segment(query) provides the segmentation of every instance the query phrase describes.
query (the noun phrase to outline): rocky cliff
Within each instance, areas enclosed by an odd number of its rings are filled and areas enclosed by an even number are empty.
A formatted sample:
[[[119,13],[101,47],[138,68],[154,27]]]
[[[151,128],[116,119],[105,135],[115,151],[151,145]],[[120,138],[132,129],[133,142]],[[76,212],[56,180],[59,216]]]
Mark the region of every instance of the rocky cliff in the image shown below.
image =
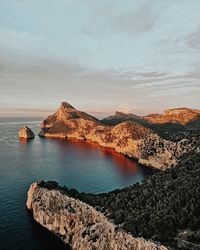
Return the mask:
[[[165,169],[177,164],[178,160],[186,151],[189,152],[195,145],[197,139],[185,139],[175,142],[164,139],[150,129],[136,122],[130,121],[125,121],[113,126],[104,124],[95,118],[81,111],[77,110],[68,103],[61,103],[60,107],[55,113],[42,122],[41,127],[42,129],[38,135],[45,137],[66,138],[73,138],[87,140],[98,143],[100,146],[112,148],[117,152],[125,155],[131,157],[138,159],[141,164],[160,169]]]
[[[152,240],[161,242],[170,249],[191,250],[196,250],[200,248],[199,240],[200,238],[200,201],[200,140],[198,144],[199,151],[192,150],[190,154],[186,153],[175,167],[164,171],[160,171],[146,179],[140,184],[135,184],[126,188],[114,190],[108,193],[94,194],[79,192],[77,190],[59,186],[56,182],[52,181],[46,182],[42,181],[32,184],[29,189],[26,204],[28,209],[32,211],[33,216],[36,221],[58,236],[67,244],[69,243],[73,249],[104,249],[108,250],[119,249],[127,249],[136,250],[166,249],[164,247],[147,240]],[[142,239],[143,236],[146,240]]]
[[[148,121],[152,123],[164,123],[175,122],[180,123],[184,125],[199,118],[200,118],[200,110],[196,109],[191,109],[187,108],[183,107],[185,108],[177,108],[165,110],[163,114],[153,114],[145,116],[143,118]]]
[[[116,112],[115,115],[109,116],[101,120],[102,123],[109,125],[115,125],[120,123],[124,121],[133,121],[142,125],[150,129],[155,133],[156,133],[161,137],[168,140],[174,141],[178,141],[182,139],[189,138],[200,135],[200,110],[195,109],[183,108],[174,108],[176,109],[171,109],[164,111],[164,114],[153,114],[141,117],[133,114],[125,114],[121,112]]]
[[[59,190],[55,189],[48,189],[43,187],[38,183],[33,183],[30,187],[28,192],[26,206],[32,213],[35,220],[40,224],[58,236],[66,244],[70,244],[73,250],[122,250],[167,250],[167,248],[161,245],[156,244],[150,241],[147,241],[142,238],[135,238],[121,229],[119,229],[113,224],[100,212],[99,212],[89,205],[79,200],[68,196]]]

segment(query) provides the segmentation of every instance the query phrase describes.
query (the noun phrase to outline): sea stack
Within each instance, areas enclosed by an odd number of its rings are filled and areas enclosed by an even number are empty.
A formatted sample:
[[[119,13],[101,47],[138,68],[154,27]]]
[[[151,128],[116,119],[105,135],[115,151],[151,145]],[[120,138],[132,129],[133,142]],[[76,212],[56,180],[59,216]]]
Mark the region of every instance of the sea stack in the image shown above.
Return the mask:
[[[33,139],[35,136],[33,132],[29,127],[25,126],[26,127],[22,127],[19,129],[19,133],[18,134],[19,138],[24,139]]]

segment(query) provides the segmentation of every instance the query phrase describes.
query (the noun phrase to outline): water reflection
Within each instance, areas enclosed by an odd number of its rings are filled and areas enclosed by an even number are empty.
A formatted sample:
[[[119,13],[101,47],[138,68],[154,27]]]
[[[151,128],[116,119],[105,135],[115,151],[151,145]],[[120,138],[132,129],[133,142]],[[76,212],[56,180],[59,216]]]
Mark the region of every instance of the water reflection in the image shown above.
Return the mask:
[[[96,143],[88,141],[83,141],[72,139],[61,139],[47,138],[43,140],[47,140],[51,141],[51,143],[55,144],[59,147],[58,151],[61,157],[60,159],[65,159],[69,153],[73,151],[77,154],[78,153],[80,158],[80,154],[84,157],[100,157],[103,159],[108,160],[113,162],[115,167],[116,167],[116,170],[120,172],[120,174],[124,175],[128,177],[134,176],[139,170],[138,163],[134,160],[124,156],[122,154],[116,153],[113,149],[109,148],[102,147],[100,146]],[[87,164],[84,161],[83,164]]]
[[[17,138],[19,139],[19,143],[21,144],[25,144],[25,145],[29,143],[33,143],[33,139]]]
[[[63,162],[65,162],[67,157],[71,154],[73,154],[70,156],[74,156],[74,161],[76,161],[76,157],[83,157],[82,165],[88,164],[84,160],[86,156],[88,159],[95,158],[100,158],[105,160],[106,161],[112,162],[113,165],[115,169],[119,174],[124,176],[126,178],[131,178],[137,174],[144,171],[151,173],[151,170],[139,165],[137,161],[114,151],[114,149],[99,146],[98,144],[90,141],[83,141],[76,139],[68,139],[42,138],[42,143],[46,143],[47,142],[55,145],[58,146],[58,152],[60,157],[59,159]]]
[[[49,235],[34,223],[31,217],[27,216],[25,205],[26,195],[29,185],[37,180],[55,180],[61,185],[75,188],[82,192],[100,193],[110,191],[114,189],[126,187],[137,182],[141,182],[151,171],[141,166],[139,166],[137,162],[115,152],[111,149],[101,147],[94,143],[76,140],[44,139],[36,136],[34,140],[19,140],[17,135],[20,126],[24,126],[24,123],[23,124],[2,125],[0,131],[0,156],[2,163],[0,166],[0,185],[1,183],[0,194],[1,199],[0,208],[0,212],[2,220],[0,227],[0,249],[18,249],[16,250],[30,249],[35,250],[46,249],[46,242],[49,247],[53,246],[54,249],[61,250],[62,246],[55,242],[55,248],[49,233]],[[35,124],[29,125],[36,135],[39,129],[39,125]],[[10,241],[10,235],[12,235],[12,241]]]

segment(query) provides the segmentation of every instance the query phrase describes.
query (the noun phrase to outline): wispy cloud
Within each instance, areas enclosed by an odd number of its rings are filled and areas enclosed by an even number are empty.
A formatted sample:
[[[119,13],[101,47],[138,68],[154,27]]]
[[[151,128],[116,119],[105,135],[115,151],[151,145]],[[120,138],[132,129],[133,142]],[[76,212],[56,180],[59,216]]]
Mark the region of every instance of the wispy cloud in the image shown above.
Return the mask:
[[[0,8],[0,112],[11,111],[21,113],[31,109],[34,114],[39,110],[53,110],[61,100],[67,100],[79,108],[97,112],[113,112],[123,106],[128,110],[138,113],[145,113],[162,110],[170,106],[189,106],[198,108],[199,102],[200,79],[199,40],[200,15],[199,17],[200,2],[196,0],[186,1],[168,1],[152,0],[132,1],[108,0],[96,1],[91,0],[81,1],[61,0],[55,1],[25,0],[1,0]]]

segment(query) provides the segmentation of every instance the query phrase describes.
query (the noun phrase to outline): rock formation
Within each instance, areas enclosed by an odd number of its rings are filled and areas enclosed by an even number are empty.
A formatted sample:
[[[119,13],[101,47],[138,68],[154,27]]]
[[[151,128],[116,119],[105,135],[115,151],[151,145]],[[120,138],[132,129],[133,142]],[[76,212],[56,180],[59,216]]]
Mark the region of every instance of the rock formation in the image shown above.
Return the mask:
[[[104,124],[95,118],[81,111],[77,110],[68,103],[61,103],[60,108],[52,115],[42,122],[41,127],[42,129],[38,135],[45,137],[68,138],[83,139],[98,143],[100,146],[112,148],[117,152],[130,157],[137,158],[141,164],[160,169],[165,169],[177,164],[178,160],[186,151],[189,152],[195,145],[197,139],[183,139],[177,142],[166,140],[161,137],[150,129],[136,122],[130,121],[125,121],[113,126]]]
[[[168,250],[164,246],[153,243],[142,238],[135,238],[121,229],[119,229],[107,219],[104,215],[85,203],[64,194],[60,191],[55,189],[49,189],[41,187],[39,183],[33,183],[30,187],[28,192],[26,206],[32,213],[35,220],[40,224],[55,234],[66,244],[70,244],[73,250],[94,250],[92,249],[101,250],[151,250]]]
[[[183,107],[185,108],[177,108],[165,110],[163,114],[153,114],[146,116],[142,117],[146,120],[152,123],[161,123],[176,122],[180,123],[184,125],[199,118],[200,118],[200,110],[196,109],[191,109],[187,108]]]
[[[26,126],[27,127],[22,127],[19,129],[19,133],[18,134],[19,138],[24,139],[33,139],[35,136],[32,130]]]

